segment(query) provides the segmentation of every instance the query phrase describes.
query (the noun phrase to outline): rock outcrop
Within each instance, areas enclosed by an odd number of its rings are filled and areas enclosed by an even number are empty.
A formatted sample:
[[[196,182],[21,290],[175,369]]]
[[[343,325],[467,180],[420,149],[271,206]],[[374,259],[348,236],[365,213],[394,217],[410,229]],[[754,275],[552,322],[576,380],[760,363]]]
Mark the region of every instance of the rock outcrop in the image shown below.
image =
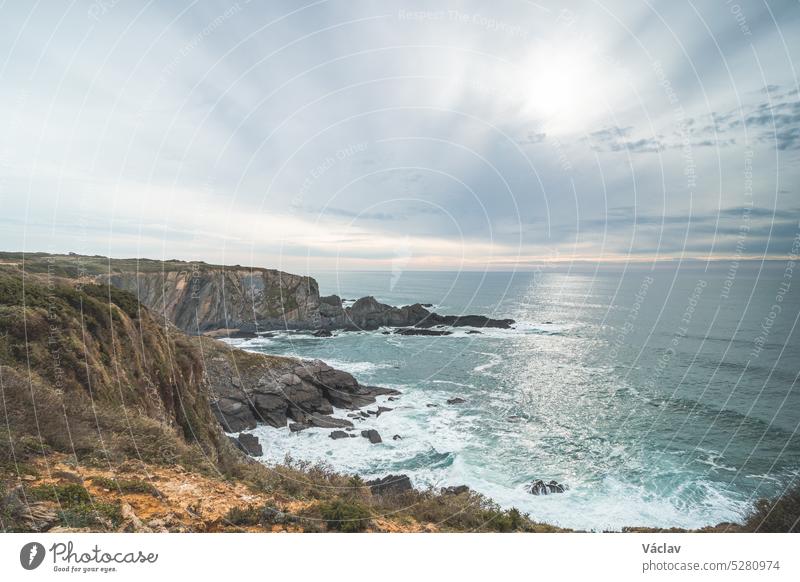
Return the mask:
[[[246,332],[261,330],[288,328],[316,328],[319,315],[319,289],[314,279],[269,269],[199,265],[185,263],[185,269],[164,271],[131,271],[98,276],[99,280],[132,293],[144,304],[159,312],[183,330],[195,334],[217,329],[233,329]]]
[[[320,326],[330,328],[373,330],[383,327],[392,327],[403,328],[396,332],[405,335],[447,335],[451,332],[428,329],[435,326],[508,328],[515,323],[513,319],[494,319],[477,315],[455,316],[438,314],[430,311],[420,303],[400,307],[396,307],[378,302],[374,297],[368,296],[357,300],[352,306],[344,307],[340,298],[336,295],[320,298]]]
[[[361,436],[368,439],[372,444],[377,444],[382,443],[382,439],[380,435],[377,430],[371,429],[361,431]]]
[[[102,257],[83,257],[92,261],[91,279],[133,293],[141,303],[158,312],[187,333],[198,335],[223,330],[231,337],[252,337],[253,333],[279,329],[316,330],[320,337],[330,337],[330,330],[373,330],[383,327],[407,328],[397,332],[406,335],[447,335],[451,332],[429,329],[436,326],[509,328],[515,321],[509,319],[495,319],[478,315],[441,315],[428,310],[429,303],[397,307],[381,303],[371,296],[363,297],[346,307],[338,295],[320,297],[318,282],[313,278],[291,274],[272,269],[214,265],[198,262],[106,259]],[[98,259],[103,259],[104,270],[99,269]]]
[[[365,482],[370,488],[372,495],[398,495],[404,493],[413,489],[410,479],[406,474],[399,475],[389,475],[385,477]]]
[[[248,455],[256,457],[263,455],[263,450],[258,438],[256,436],[245,433],[241,433],[236,439],[233,439],[235,446]]]
[[[227,432],[237,432],[253,428],[261,422],[277,428],[285,427],[289,421],[294,432],[310,427],[331,428],[348,428],[354,425],[348,420],[331,416],[336,408],[354,410],[375,403],[378,396],[399,394],[397,390],[362,385],[349,373],[334,368],[319,360],[304,360],[251,353],[229,348],[213,340],[203,338],[203,344],[207,346],[206,369],[213,396],[212,409]]]
[[[563,493],[568,488],[564,485],[560,484],[553,480],[546,482],[540,479],[536,479],[527,488],[528,492],[534,495],[546,495],[554,493]]]

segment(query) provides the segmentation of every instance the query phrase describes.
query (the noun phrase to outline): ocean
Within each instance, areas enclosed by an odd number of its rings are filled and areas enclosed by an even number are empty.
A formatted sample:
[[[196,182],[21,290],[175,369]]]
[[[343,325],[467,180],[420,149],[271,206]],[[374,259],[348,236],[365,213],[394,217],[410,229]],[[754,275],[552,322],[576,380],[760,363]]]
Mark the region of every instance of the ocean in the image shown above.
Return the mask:
[[[800,289],[787,262],[679,262],[660,264],[562,266],[524,272],[315,272],[322,293],[353,299],[369,294],[389,304],[430,303],[441,314],[481,314],[518,321],[512,330],[481,330],[480,335],[460,328],[453,335],[438,337],[385,335],[382,331],[342,332],[331,338],[316,338],[306,333],[280,332],[273,337],[230,341],[247,350],[323,360],[356,376],[361,383],[401,389],[400,400],[379,403],[394,410],[356,424],[359,429],[374,428],[382,435],[383,444],[373,445],[363,438],[332,440],[327,429],[310,429],[292,435],[289,430],[260,427],[252,431],[263,443],[265,464],[282,462],[287,454],[296,459],[327,462],[338,470],[369,478],[406,473],[417,488],[466,484],[506,507],[517,507],[536,520],[586,530],[620,529],[625,526],[696,527],[741,519],[757,498],[779,494],[800,470],[800,390],[797,384],[800,360],[797,324],[800,313]],[[554,480],[569,487],[565,493],[536,497],[525,490],[534,479]],[[466,400],[461,404],[446,404],[455,397]]]

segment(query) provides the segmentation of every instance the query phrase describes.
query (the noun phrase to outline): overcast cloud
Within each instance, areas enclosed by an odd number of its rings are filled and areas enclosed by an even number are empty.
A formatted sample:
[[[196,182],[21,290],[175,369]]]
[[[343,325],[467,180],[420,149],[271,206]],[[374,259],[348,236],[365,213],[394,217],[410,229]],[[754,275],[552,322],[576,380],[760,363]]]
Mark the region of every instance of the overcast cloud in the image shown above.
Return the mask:
[[[796,2],[571,2],[463,2],[448,4],[338,0],[312,2],[167,2],[144,4],[122,0],[63,3],[18,2],[0,7],[0,249],[193,259],[272,266],[300,272],[324,268],[386,268],[401,252],[408,268],[523,268],[545,260],[784,256],[790,252],[800,217],[800,104],[795,63],[800,55],[800,8]]]

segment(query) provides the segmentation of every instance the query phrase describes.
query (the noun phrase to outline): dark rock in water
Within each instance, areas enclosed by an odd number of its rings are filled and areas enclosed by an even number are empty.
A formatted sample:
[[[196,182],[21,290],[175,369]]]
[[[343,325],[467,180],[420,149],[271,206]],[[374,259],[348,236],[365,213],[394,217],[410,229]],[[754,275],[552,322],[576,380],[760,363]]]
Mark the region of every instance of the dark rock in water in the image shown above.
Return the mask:
[[[394,441],[401,440],[402,440],[402,437],[400,435],[396,434],[392,437]]]
[[[314,338],[315,337],[332,337],[333,335],[331,331],[325,329],[321,329],[313,333]]]
[[[239,330],[236,330],[229,332],[228,337],[232,339],[252,339],[258,337],[256,333],[248,331]]]
[[[367,410],[367,414],[373,415],[377,417],[381,415],[382,413],[387,412],[393,410],[392,408],[380,406],[375,410]]]
[[[386,399],[389,401],[396,401],[400,398],[395,396],[391,396]]]
[[[568,488],[564,485],[560,484],[553,480],[546,483],[542,480],[534,480],[527,488],[528,492],[534,495],[547,495],[553,493],[562,493]]]
[[[407,336],[445,336],[450,335],[454,332],[446,330],[435,330],[424,328],[400,328],[395,331],[396,334]]]
[[[481,334],[483,333],[477,330],[469,330],[465,333],[470,334]]]
[[[458,495],[469,492],[470,488],[465,485],[460,485],[456,486],[452,486],[446,487],[441,490],[442,494],[449,495]]]
[[[371,296],[361,298],[349,305],[345,306],[342,299],[335,295],[327,297],[319,297],[319,319],[315,324],[321,329],[376,330],[382,327],[406,327],[427,328],[439,325],[449,326],[492,327],[508,328],[515,322],[509,319],[497,320],[477,315],[455,316],[445,316],[429,311],[433,304],[416,304],[397,307],[381,303]]]
[[[397,495],[413,489],[410,479],[406,474],[399,475],[389,475],[383,478],[367,481],[366,484],[370,486],[370,489],[373,495]]]
[[[239,432],[250,429],[255,428],[257,424],[256,419],[251,410],[246,404],[234,399],[228,398],[220,398],[217,402],[212,405],[212,410],[226,432]]]
[[[440,405],[433,403],[429,403],[425,405],[430,408],[438,407]]]
[[[370,439],[368,440],[373,444],[383,443],[381,437],[377,430],[371,429],[367,430],[361,431],[361,436]]]
[[[259,440],[256,436],[242,432],[238,437],[237,441],[241,450],[251,456],[263,456],[263,451],[261,444],[260,446]]]
[[[543,323],[547,324],[549,324],[547,325],[554,323],[551,321],[547,321]]]
[[[329,437],[335,440],[343,438],[347,438],[351,437],[355,438],[355,435],[348,434],[347,432],[339,430],[333,430],[329,435]]]
[[[310,426],[305,424],[293,422],[289,424],[289,428],[291,432],[299,432],[307,429],[311,427]]]
[[[353,423],[345,419],[333,418],[335,417],[319,416],[316,415],[308,417],[307,422],[310,426],[322,428],[339,428],[352,427]]]
[[[516,322],[512,319],[502,319],[498,320],[476,315],[456,316],[444,316],[433,313],[428,317],[424,324],[437,325],[447,325],[455,327],[496,328],[508,329]]]
[[[447,400],[447,404],[452,405],[462,404],[466,402],[466,400],[462,398],[458,397],[450,399]]]

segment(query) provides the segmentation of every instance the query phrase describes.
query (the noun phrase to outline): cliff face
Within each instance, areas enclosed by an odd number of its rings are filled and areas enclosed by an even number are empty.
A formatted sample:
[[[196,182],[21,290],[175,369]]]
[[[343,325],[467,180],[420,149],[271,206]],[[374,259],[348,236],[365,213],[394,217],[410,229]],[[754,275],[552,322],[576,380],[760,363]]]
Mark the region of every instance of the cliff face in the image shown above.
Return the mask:
[[[515,321],[508,319],[497,320],[482,316],[443,316],[430,311],[420,304],[398,307],[380,303],[373,297],[364,297],[345,308],[337,295],[320,297],[318,285],[314,279],[272,270],[205,266],[198,270],[181,270],[161,272],[124,272],[98,277],[114,286],[132,293],[143,303],[162,314],[184,331],[195,334],[222,329],[232,329],[250,332],[284,329],[316,329],[373,330],[383,327],[403,327],[464,326],[509,328]]]
[[[27,273],[46,273],[94,283],[108,284],[133,294],[139,301],[188,333],[196,335],[216,330],[236,330],[254,332],[280,329],[347,330],[373,330],[383,327],[407,327],[428,328],[436,326],[511,327],[513,320],[471,315],[456,316],[435,314],[420,304],[398,307],[380,303],[373,297],[364,297],[345,308],[337,295],[320,297],[318,284],[314,279],[270,269],[211,265],[202,262],[190,263],[176,260],[160,261],[144,259],[112,259],[96,256],[0,253],[0,265],[23,267]]]
[[[253,331],[286,328],[315,328],[319,318],[319,289],[314,279],[272,270],[204,266],[199,269],[186,269],[162,272],[140,272],[132,271],[100,276],[101,280],[109,282],[116,287],[133,293],[144,304],[160,313],[185,331],[196,334],[215,329],[237,328]]]

